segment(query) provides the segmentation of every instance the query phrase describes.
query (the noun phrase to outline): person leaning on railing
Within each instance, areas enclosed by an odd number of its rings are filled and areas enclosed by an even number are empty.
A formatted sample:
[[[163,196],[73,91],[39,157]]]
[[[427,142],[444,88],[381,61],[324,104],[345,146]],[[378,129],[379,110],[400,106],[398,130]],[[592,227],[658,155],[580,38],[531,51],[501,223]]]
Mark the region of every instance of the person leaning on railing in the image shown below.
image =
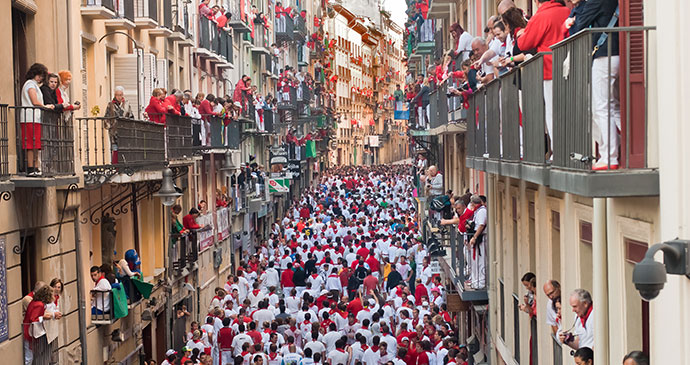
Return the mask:
[[[46,330],[44,325],[45,321],[53,318],[51,312],[46,312],[46,307],[54,300],[53,289],[47,285],[42,287],[34,293],[33,299],[28,306],[23,321],[24,355],[24,364],[48,364],[51,356],[47,338]]]
[[[154,123],[163,124],[166,122],[165,115],[168,109],[164,104],[165,97],[165,93],[162,88],[157,88],[153,90],[148,106],[145,109],[146,116]],[[172,105],[167,107],[172,108]]]
[[[107,105],[104,117],[135,118],[129,103],[124,96],[125,89],[121,86],[116,86],[113,94],[113,98]]]

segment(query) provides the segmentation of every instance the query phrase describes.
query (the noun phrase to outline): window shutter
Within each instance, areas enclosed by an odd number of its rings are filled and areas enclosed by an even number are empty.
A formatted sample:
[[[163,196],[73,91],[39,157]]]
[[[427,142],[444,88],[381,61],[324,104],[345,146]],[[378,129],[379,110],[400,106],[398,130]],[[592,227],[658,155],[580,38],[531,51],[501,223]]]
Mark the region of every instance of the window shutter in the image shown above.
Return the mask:
[[[633,168],[646,168],[646,142],[645,117],[646,113],[645,86],[645,32],[636,32],[620,33],[620,65],[619,69],[620,89],[621,133],[621,166]],[[644,26],[644,15],[643,0],[620,0],[620,11],[619,26]],[[626,60],[629,56],[629,70]],[[629,100],[626,98],[629,92]]]
[[[114,85],[123,87],[125,99],[129,101],[131,107],[134,114],[139,109],[141,96],[138,97],[137,90],[139,90],[139,86],[137,83],[137,59],[136,55],[130,54],[125,55],[113,55],[112,61],[113,73],[112,71]]]

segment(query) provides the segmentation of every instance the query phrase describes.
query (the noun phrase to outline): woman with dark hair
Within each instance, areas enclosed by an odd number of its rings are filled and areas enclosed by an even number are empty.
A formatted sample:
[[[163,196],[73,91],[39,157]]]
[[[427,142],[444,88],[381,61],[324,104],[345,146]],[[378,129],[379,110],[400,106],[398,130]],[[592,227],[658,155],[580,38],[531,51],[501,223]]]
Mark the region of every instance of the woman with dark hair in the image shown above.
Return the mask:
[[[516,65],[524,61],[526,54],[532,54],[536,53],[536,50],[520,50],[516,41],[518,32],[525,28],[527,24],[522,11],[518,8],[512,6],[501,15],[502,21],[508,34],[506,38],[506,56],[499,62],[499,66],[504,67],[512,65]]]
[[[40,88],[43,95],[44,106],[52,105],[54,110],[61,113],[64,109],[64,105],[58,102],[57,94],[56,92],[58,87],[59,81],[58,75],[53,73],[49,73]]]
[[[36,363],[43,364],[49,363],[51,353],[49,349],[44,321],[53,318],[51,313],[46,311],[46,306],[54,301],[53,288],[49,286],[44,286],[34,293],[34,298],[30,303],[26,311],[23,322],[24,344],[24,358],[26,364]]]
[[[575,362],[576,365],[593,365],[593,351],[591,348],[587,347],[582,347],[575,351],[573,355]]]
[[[25,170],[28,176],[36,176],[40,175],[40,171],[36,166],[38,162],[38,152],[41,148],[41,125],[42,115],[41,108],[54,109],[55,105],[44,105],[44,100],[43,93],[40,86],[44,81],[48,72],[46,65],[35,63],[28,70],[26,76],[26,81],[22,87],[21,96],[21,108],[16,112],[20,113],[21,132],[22,148],[26,151]]]
[[[463,61],[469,58],[469,54],[471,50],[471,44],[473,37],[467,32],[457,23],[455,23],[450,26],[450,33],[453,40],[455,57],[460,57],[460,61]]]
[[[62,318],[62,314],[59,308],[59,299],[64,289],[64,285],[62,280],[58,278],[53,278],[50,283],[54,300],[50,303],[46,305],[45,312],[50,313],[55,320]],[[58,359],[58,341],[56,341],[58,335],[59,329],[57,321],[44,321],[44,325],[46,330],[47,340],[50,345],[51,358],[56,364]]]

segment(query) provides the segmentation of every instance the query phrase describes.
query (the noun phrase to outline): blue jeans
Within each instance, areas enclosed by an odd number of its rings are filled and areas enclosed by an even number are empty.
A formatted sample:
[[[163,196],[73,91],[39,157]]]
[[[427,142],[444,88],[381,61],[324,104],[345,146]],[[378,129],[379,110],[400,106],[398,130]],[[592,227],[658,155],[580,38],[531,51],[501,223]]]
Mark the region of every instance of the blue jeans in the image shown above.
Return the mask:
[[[92,307],[91,314],[94,315],[103,315],[104,313],[103,311],[96,308],[97,307]]]

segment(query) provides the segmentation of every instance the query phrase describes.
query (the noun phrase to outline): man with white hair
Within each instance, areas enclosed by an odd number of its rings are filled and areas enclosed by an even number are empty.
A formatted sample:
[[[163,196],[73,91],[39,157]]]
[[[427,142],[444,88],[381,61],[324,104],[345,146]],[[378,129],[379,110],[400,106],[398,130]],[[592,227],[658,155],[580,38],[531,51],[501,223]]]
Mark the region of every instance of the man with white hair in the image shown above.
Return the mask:
[[[483,75],[478,77],[478,81],[479,81],[483,84],[487,83],[494,79],[494,68],[492,64],[493,60],[499,56],[493,52],[488,52],[490,51],[489,46],[487,42],[484,38],[480,37],[475,37],[471,44],[471,48],[474,54],[482,55],[474,66],[481,67],[481,71]]]
[[[114,90],[113,98],[107,105],[105,113],[105,117],[135,118],[131,108],[130,104],[126,100],[124,96],[125,91],[124,87],[120,86],[116,86]]]
[[[569,302],[575,315],[575,324],[572,332],[563,331],[559,333],[559,338],[561,342],[574,349],[578,349],[584,347],[594,348],[594,326],[593,303],[591,295],[586,289],[576,289],[570,294]]]
[[[427,172],[426,183],[426,188],[430,196],[436,196],[443,195],[443,176],[438,172],[438,168],[434,165],[429,167]]]

